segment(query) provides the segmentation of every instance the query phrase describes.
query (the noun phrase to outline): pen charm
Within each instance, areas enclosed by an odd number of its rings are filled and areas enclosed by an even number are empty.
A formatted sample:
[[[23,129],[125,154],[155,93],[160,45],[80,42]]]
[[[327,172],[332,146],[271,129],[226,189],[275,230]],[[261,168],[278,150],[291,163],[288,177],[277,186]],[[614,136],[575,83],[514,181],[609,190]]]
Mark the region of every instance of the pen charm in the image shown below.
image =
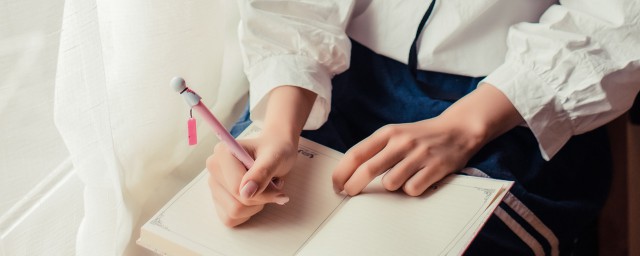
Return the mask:
[[[197,131],[196,120],[194,117],[193,119],[192,110],[190,110],[190,117],[187,123],[188,129],[188,141],[189,145],[196,145],[197,143]]]

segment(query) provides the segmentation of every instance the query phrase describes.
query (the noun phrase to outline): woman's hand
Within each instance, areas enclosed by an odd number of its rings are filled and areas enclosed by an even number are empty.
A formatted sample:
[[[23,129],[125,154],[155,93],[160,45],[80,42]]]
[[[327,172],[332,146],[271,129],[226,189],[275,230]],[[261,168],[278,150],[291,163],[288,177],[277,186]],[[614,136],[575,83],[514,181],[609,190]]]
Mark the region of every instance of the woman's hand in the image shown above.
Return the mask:
[[[276,135],[268,134],[263,134],[259,138],[240,141],[241,144],[256,161],[248,171],[241,162],[234,157],[222,142],[215,146],[214,153],[207,160],[207,168],[210,174],[209,185],[219,218],[227,226],[232,227],[243,223],[262,210],[267,203],[276,203],[282,205],[290,200],[281,190],[284,184],[284,177],[292,167],[296,158],[297,141],[292,141],[280,138]],[[268,183],[275,177],[275,187]]]
[[[209,184],[218,215],[225,225],[231,227],[240,225],[262,210],[267,203],[285,204],[290,199],[282,192],[283,178],[293,166],[297,155],[297,149],[300,133],[308,117],[316,97],[315,93],[299,87],[291,86],[281,86],[270,92],[265,112],[263,131],[258,138],[240,141],[239,142],[255,160],[254,164],[248,171],[229,151],[225,145],[220,143],[215,147],[214,152],[207,160],[207,168],[210,173]],[[268,185],[275,176],[275,187]]]
[[[390,191],[394,191],[402,187],[403,191],[410,196],[419,196],[431,185],[455,170],[461,169],[477,149],[479,137],[441,119],[436,118],[413,123],[388,125],[381,128],[369,137],[356,145],[348,151],[336,169],[333,175],[333,181],[337,191],[343,190],[350,195],[356,195],[366,187],[374,178],[388,170],[382,180],[383,186]]]
[[[438,117],[413,123],[388,125],[381,128],[373,134],[350,149],[337,167],[332,176],[335,191],[343,191],[352,196],[361,192],[374,178],[388,170],[382,180],[382,184],[387,190],[394,191],[402,188],[405,193],[411,196],[419,196],[430,186],[447,175],[464,167],[470,158],[489,141],[523,122],[522,118],[504,94],[491,85],[481,85],[473,92],[458,101]]]

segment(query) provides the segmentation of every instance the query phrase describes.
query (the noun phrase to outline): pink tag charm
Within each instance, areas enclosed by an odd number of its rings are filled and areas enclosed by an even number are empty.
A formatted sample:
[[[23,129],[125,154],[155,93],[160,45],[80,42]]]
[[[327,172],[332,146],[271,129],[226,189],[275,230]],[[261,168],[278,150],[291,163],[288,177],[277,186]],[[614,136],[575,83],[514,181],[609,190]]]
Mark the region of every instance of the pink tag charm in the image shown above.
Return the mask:
[[[188,141],[189,145],[196,145],[197,143],[197,132],[196,119],[192,117],[193,118],[189,118],[188,123]]]

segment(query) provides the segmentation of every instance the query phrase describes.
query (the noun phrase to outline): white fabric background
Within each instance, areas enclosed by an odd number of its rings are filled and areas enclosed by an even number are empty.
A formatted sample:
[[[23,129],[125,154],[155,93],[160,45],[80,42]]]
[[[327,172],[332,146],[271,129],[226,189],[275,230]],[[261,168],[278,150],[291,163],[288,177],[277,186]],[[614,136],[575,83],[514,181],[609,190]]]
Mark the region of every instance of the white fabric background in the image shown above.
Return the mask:
[[[74,167],[85,186],[84,193],[85,215],[78,234],[77,255],[140,255],[148,253],[135,244],[140,226],[182,185],[203,169],[205,159],[212,149],[214,141],[203,121],[198,123],[200,146],[193,148],[186,144],[186,124],[188,109],[181,97],[168,87],[171,77],[178,75],[184,77],[191,87],[197,90],[223,123],[230,125],[242,108],[248,86],[242,74],[241,61],[235,35],[237,20],[234,2],[201,0],[161,2],[148,0],[135,1],[117,0],[92,1],[80,0],[67,0],[65,5],[55,92],[55,121],[69,150]]]
[[[58,51],[64,4],[64,0],[0,0],[0,255],[74,255],[76,232],[83,214],[82,195],[82,184],[75,174],[68,158],[69,154],[54,124],[53,113],[53,100]]]
[[[6,212],[55,167],[67,157],[68,153],[54,126],[53,119],[53,95],[56,60],[64,0],[45,1],[33,0],[3,0],[0,6],[0,171],[0,215]]]

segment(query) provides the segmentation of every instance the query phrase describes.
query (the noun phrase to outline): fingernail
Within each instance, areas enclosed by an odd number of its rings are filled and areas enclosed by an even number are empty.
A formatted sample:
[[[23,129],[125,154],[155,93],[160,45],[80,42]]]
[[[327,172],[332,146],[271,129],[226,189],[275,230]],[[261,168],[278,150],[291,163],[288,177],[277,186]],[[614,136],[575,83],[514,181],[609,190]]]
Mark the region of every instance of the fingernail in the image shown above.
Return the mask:
[[[275,197],[277,198],[273,201],[276,203],[280,205],[283,205],[290,201],[290,198],[284,194],[281,194]]]
[[[256,192],[258,188],[258,184],[253,181],[248,181],[241,190],[240,192],[240,196],[246,199],[251,198]]]
[[[333,188],[333,189],[336,194],[340,194],[343,190],[344,189],[341,189],[334,185]]]

